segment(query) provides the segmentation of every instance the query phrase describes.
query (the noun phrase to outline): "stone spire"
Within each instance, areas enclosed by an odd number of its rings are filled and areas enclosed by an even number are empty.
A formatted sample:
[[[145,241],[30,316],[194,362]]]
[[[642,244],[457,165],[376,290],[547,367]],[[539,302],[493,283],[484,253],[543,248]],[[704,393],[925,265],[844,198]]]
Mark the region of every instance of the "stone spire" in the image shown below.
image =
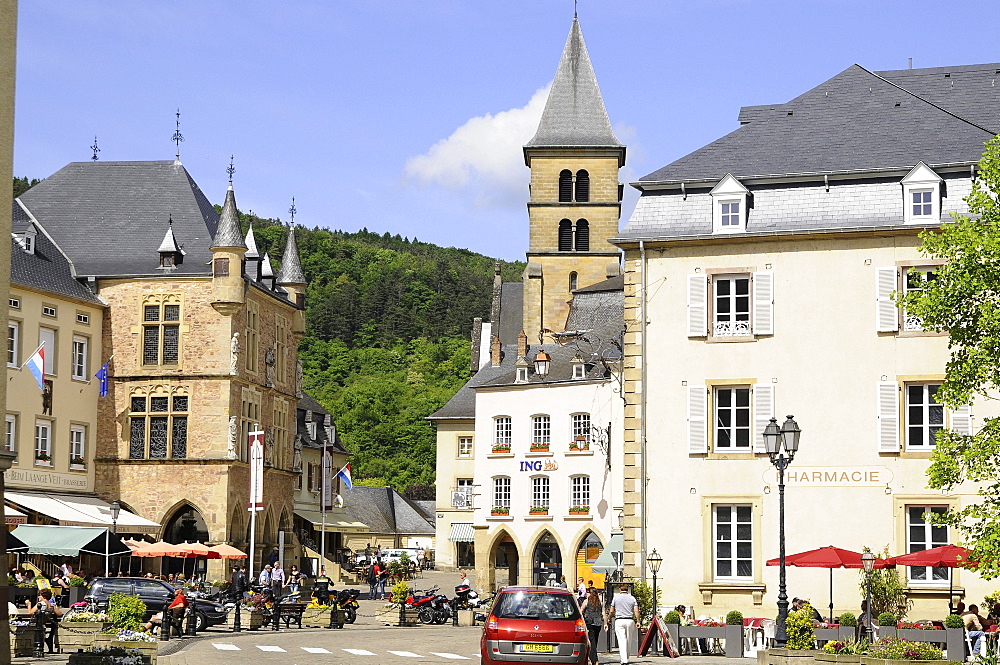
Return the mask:
[[[288,285],[306,285],[306,280],[302,269],[295,236],[295,226],[290,226],[288,232],[285,249],[282,258],[282,264],[276,279],[276,283],[283,286]]]
[[[236,248],[247,249],[241,231],[232,183],[228,188],[225,201],[211,249],[224,248]]]
[[[248,231],[244,240],[247,250],[244,258],[251,259],[259,259],[260,255],[258,249],[255,239],[254,228],[253,230],[252,222],[250,222]]]
[[[543,147],[592,146],[622,147],[614,134],[584,41],[578,20],[574,17],[573,23],[560,60],[536,134],[524,148]]]
[[[269,254],[270,253],[265,253],[263,259],[261,272],[262,278],[269,279],[273,281],[274,275],[273,268]]]
[[[172,229],[172,216],[168,221],[168,228],[162,241],[157,251],[160,253],[180,253],[181,250],[177,242]]]

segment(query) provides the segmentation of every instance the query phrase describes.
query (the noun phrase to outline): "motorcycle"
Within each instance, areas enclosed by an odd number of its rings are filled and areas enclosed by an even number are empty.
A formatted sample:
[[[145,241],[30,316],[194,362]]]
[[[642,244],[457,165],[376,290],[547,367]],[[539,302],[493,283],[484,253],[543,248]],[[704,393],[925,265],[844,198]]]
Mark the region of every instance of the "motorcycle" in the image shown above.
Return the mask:
[[[434,623],[441,624],[447,623],[452,617],[452,601],[445,594],[436,594],[430,602],[430,606],[434,614]]]
[[[462,584],[455,587],[455,604],[457,609],[479,609],[489,606],[491,599],[486,597],[480,597],[478,593],[467,584]]]
[[[354,589],[342,589],[337,592],[335,602],[337,609],[345,612],[344,621],[349,624],[353,624],[356,620],[359,607],[357,599],[360,594],[360,590]]]
[[[439,587],[435,587],[424,592],[424,595],[418,596],[411,595],[406,600],[406,604],[417,610],[418,620],[423,624],[428,625],[436,622],[437,618],[437,613],[435,609],[435,599],[439,597],[437,593]]]

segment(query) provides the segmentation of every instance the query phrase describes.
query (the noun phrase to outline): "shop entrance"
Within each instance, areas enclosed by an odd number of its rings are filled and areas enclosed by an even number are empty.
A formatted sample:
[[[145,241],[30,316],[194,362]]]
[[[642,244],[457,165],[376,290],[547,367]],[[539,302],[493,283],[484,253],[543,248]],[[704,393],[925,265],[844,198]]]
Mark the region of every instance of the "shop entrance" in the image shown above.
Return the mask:
[[[532,559],[532,583],[539,586],[552,585],[558,582],[563,574],[561,552],[557,543],[550,533],[546,532],[536,545]]]

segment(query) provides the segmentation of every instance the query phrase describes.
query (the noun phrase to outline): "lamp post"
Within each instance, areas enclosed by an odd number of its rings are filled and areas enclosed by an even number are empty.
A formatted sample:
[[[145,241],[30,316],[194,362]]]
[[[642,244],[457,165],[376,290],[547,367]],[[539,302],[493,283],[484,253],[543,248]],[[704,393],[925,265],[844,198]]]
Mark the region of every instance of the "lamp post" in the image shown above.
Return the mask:
[[[551,357],[543,350],[536,355],[534,362],[535,374],[543,378],[546,377],[549,372]]]
[[[647,557],[647,563],[652,574],[653,580],[653,587],[652,591],[653,603],[653,616],[657,614],[658,599],[657,594],[657,575],[662,563],[662,556],[658,554],[655,547]]]
[[[788,600],[786,590],[786,573],[785,546],[784,471],[791,463],[798,448],[801,431],[792,415],[788,415],[786,421],[779,427],[775,418],[771,418],[763,433],[765,447],[771,462],[777,470],[779,491],[779,577],[778,614],[775,638],[776,648],[785,648],[787,641],[786,622],[788,611]]]
[[[871,642],[873,633],[871,601],[871,577],[874,567],[876,557],[870,550],[866,550],[861,557],[862,562],[866,576],[866,611],[867,615],[865,628],[867,635],[867,639]]]
[[[113,527],[113,533],[117,536],[117,527],[116,525],[118,517],[120,513],[120,503],[116,500],[110,504],[110,514],[112,519]],[[120,559],[118,559],[118,564],[117,568],[120,573]]]

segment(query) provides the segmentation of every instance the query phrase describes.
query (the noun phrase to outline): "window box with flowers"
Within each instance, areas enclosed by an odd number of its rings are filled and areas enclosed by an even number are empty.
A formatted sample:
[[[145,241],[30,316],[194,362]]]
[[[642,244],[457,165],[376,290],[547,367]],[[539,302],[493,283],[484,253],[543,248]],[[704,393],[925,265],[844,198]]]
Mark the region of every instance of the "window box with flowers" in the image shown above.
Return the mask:
[[[510,511],[509,507],[498,507],[494,506],[496,507],[491,508],[491,516],[508,516]]]
[[[548,515],[549,511],[549,506],[531,506],[529,510],[529,515]]]
[[[71,458],[69,466],[70,470],[86,470],[86,462],[84,458],[78,457]]]
[[[511,443],[494,443],[491,448],[491,452],[495,454],[511,454]]]
[[[42,452],[36,452],[35,459],[35,465],[40,466],[52,466],[51,457],[48,453]]]
[[[550,444],[541,442],[532,442],[530,445],[530,452],[549,452],[550,448]]]
[[[569,513],[572,515],[585,515],[589,514],[590,510],[590,506],[581,506],[571,506],[569,509]]]
[[[584,451],[588,451],[590,448],[590,443],[585,437],[579,436],[569,443],[569,450],[575,452]]]

